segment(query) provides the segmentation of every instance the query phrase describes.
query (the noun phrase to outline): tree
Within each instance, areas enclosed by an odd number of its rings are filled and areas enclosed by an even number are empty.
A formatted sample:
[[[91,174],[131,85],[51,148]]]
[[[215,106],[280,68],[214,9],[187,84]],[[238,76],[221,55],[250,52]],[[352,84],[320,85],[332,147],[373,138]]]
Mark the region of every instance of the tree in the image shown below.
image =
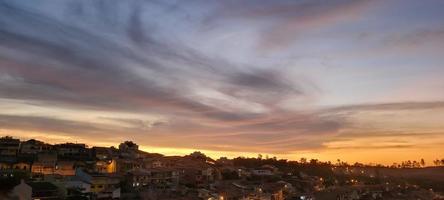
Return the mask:
[[[420,163],[422,167],[425,167],[426,164],[424,159],[422,157]]]
[[[316,159],[311,159],[310,162],[311,165],[316,165],[318,162],[318,160]]]
[[[406,162],[407,168],[411,168],[412,166],[412,162],[409,160]]]
[[[420,165],[415,159],[412,163],[412,166],[410,167],[414,168],[418,168]]]

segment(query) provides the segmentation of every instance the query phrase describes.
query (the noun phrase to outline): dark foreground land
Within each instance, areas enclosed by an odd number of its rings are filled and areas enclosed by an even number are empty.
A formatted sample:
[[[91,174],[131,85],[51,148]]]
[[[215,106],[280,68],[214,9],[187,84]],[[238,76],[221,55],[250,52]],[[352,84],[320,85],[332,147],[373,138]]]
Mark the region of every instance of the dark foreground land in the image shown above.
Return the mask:
[[[334,164],[312,160],[291,161],[274,158],[247,158],[241,157],[229,159],[223,157],[215,160],[198,151],[186,156],[168,156],[140,151],[137,144],[127,141],[120,144],[118,148],[112,147],[88,147],[84,144],[67,143],[54,145],[35,140],[22,141],[9,137],[2,137],[0,141],[0,199],[87,199],[100,199],[195,200],[309,200],[343,200],[410,199],[414,200],[443,199],[444,189],[444,167],[393,168],[381,166],[368,166],[360,164],[350,165],[343,163]]]

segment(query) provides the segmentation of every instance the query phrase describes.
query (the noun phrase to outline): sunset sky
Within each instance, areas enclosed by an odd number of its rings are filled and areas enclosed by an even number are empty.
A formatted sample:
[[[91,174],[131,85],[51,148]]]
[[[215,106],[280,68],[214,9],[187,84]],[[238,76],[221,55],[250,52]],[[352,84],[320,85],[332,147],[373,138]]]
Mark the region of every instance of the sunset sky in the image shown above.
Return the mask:
[[[34,138],[52,143],[69,142],[83,142],[89,145],[114,146],[125,140],[134,140],[143,150],[171,155],[180,155],[199,150],[213,157],[256,156],[260,154],[296,160],[303,157],[323,160],[389,164],[400,161],[425,159],[430,165],[433,158],[444,158],[444,0],[304,0],[272,1],[268,0],[180,1],[155,0],[95,1],[70,0],[52,1],[24,1],[0,0],[0,136],[9,135],[23,139]]]

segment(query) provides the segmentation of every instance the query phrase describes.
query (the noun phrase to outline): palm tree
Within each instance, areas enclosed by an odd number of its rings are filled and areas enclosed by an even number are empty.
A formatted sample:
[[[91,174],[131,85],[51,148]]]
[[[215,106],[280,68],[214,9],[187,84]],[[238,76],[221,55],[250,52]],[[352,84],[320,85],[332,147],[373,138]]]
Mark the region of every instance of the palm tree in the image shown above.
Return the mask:
[[[425,163],[426,164],[424,159],[422,157],[420,163],[422,167],[425,167]]]
[[[419,165],[417,161],[416,160],[412,162],[412,168],[416,168],[420,166]]]

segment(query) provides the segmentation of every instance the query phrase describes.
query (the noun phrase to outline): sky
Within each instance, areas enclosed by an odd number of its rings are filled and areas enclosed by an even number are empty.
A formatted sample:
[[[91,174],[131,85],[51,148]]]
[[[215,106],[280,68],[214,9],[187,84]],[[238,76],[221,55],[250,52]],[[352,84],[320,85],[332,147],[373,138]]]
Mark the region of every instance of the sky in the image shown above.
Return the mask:
[[[260,154],[295,160],[303,157],[323,160],[387,164],[424,158],[431,165],[433,159],[444,157],[444,24],[444,0],[284,0],[206,1],[132,0],[122,1],[52,0],[34,1],[0,0],[0,136],[8,135],[24,139],[36,138],[50,143],[81,142],[93,146],[117,146],[121,141],[134,140],[143,150],[171,155],[184,155],[197,149],[213,157],[256,156]]]

